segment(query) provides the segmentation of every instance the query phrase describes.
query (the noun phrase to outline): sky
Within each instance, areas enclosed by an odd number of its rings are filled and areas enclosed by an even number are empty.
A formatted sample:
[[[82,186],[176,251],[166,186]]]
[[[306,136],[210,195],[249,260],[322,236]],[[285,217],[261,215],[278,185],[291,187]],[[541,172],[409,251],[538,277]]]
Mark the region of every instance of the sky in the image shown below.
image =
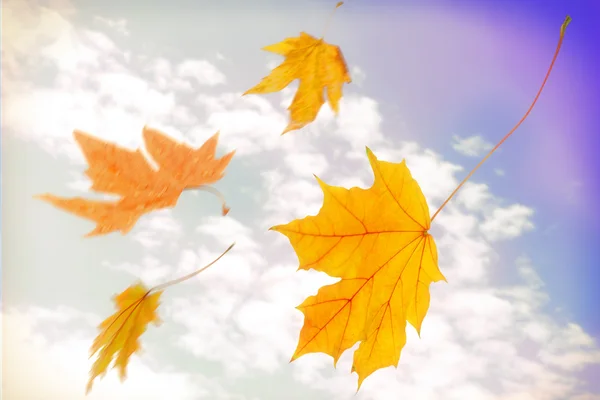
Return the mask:
[[[319,36],[336,2],[273,0],[206,0],[140,1],[9,0],[2,2],[2,393],[5,399],[301,400],[476,399],[489,400],[600,400],[600,336],[598,246],[600,240],[598,147],[600,88],[598,44],[600,5],[592,0],[535,1],[463,0],[349,1],[337,10],[325,39],[341,47],[354,81],[345,87],[338,116],[325,105],[314,123],[280,137],[297,83],[278,93],[266,96],[240,96],[282,60],[259,49],[303,31]],[[363,148],[368,145],[380,160],[406,163],[425,194],[431,211],[436,209],[476,163],[523,116],[547,71],[565,14],[573,16],[551,78],[529,119],[473,177],[436,219],[432,231],[439,250],[439,267],[449,281],[431,285],[431,304],[419,338],[411,326],[398,368],[387,367],[367,378],[356,395],[357,374],[350,374],[353,349],[346,351],[334,369],[330,356],[310,353],[289,364],[304,319],[295,306],[334,279],[313,271],[297,271],[298,259],[286,238],[267,228],[319,212],[323,197],[313,174],[332,185],[369,187],[374,180]],[[206,192],[184,192],[176,207],[144,215],[130,233],[84,238],[94,225],[32,198],[46,192],[62,196],[89,196],[84,160],[71,134],[75,128],[132,149],[140,147],[145,124],[196,147],[220,130],[218,155],[237,150],[224,178],[214,186],[226,197],[232,212],[222,218],[218,201]],[[163,322],[142,335],[143,352],[132,357],[125,383],[112,370],[84,396],[89,367],[88,350],[99,322],[114,312],[111,297],[139,279],[149,286],[186,274],[210,262],[234,241],[237,246],[206,272],[165,292],[158,311]]]

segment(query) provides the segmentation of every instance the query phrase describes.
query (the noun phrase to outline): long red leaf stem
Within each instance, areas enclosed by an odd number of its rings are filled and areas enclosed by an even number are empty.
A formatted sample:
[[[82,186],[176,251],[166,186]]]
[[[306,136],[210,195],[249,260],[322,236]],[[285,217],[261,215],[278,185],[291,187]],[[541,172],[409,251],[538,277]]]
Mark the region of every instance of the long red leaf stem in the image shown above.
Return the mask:
[[[544,79],[532,103],[527,111],[521,119],[490,151],[471,171],[454,190],[431,217],[432,222],[438,214],[454,196],[458,191],[471,177],[490,156],[513,134],[526,119],[531,112],[540,96],[543,89],[549,77],[561,48],[564,37],[564,34],[567,26],[571,21],[571,17],[567,16],[561,26],[560,37],[553,57]]]

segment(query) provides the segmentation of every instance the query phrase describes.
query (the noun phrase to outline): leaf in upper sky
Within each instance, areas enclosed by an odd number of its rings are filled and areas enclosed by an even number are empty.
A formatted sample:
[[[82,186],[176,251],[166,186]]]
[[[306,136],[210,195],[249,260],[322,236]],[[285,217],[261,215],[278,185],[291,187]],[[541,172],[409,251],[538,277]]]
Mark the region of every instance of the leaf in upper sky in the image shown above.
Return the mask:
[[[73,214],[96,222],[96,228],[85,236],[103,235],[117,230],[124,234],[131,230],[139,218],[144,214],[158,209],[175,206],[179,197],[183,190],[204,187],[221,179],[224,171],[235,152],[229,153],[219,159],[215,157],[218,133],[211,137],[200,147],[196,149],[175,140],[154,129],[144,127],[143,136],[147,151],[158,165],[158,169],[153,168],[140,149],[132,150],[102,140],[80,131],[75,131],[74,136],[82,151],[89,166],[85,173],[92,182],[91,190],[120,196],[120,200],[112,201],[91,200],[79,197],[73,198],[62,198],[48,193],[37,197]],[[223,204],[223,214],[230,210]]]
[[[90,371],[90,377],[85,393],[89,393],[92,388],[93,382],[96,377],[105,375],[108,368],[114,359],[113,367],[118,368],[121,381],[126,380],[126,371],[129,360],[132,355],[140,350],[139,338],[146,330],[149,323],[159,325],[161,321],[156,313],[162,291],[151,292],[140,283],[131,286],[114,298],[117,311],[101,323],[99,327],[100,332],[94,341],[90,349],[90,357],[99,354]]]
[[[298,308],[306,317],[292,361],[307,353],[321,352],[331,355],[336,363],[343,352],[360,342],[354,356],[352,371],[359,375],[358,386],[372,373],[381,368],[397,365],[406,340],[406,324],[407,320],[419,332],[430,303],[429,284],[445,279],[439,269],[435,242],[428,232],[431,222],[427,203],[418,184],[412,177],[404,161],[397,163],[379,161],[367,147],[367,153],[374,175],[374,185],[368,189],[329,186],[317,178],[324,193],[323,205],[317,216],[310,216],[271,228],[287,236],[299,259],[300,269],[314,269],[342,279],[337,283],[320,288],[316,296],[309,296]]]
[[[264,94],[280,91],[297,79],[301,80],[295,96],[289,108],[290,114],[290,121],[282,134],[301,128],[315,120],[321,107],[325,103],[324,90],[326,90],[328,103],[336,114],[339,109],[339,102],[342,96],[342,87],[345,82],[350,84],[351,80],[345,60],[339,47],[327,43],[301,31],[300,36],[288,38],[278,43],[264,47],[264,50],[284,56],[285,60],[258,84],[243,94]]]

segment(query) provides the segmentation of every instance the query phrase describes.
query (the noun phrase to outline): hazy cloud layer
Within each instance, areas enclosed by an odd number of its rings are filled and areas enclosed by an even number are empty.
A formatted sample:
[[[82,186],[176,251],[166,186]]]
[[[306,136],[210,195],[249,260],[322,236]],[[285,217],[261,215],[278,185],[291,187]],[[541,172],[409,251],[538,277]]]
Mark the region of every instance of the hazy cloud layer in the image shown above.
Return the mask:
[[[240,96],[245,88],[234,87],[224,69],[209,59],[172,60],[124,48],[117,40],[134,35],[126,21],[96,17],[98,28],[105,27],[118,36],[74,26],[65,7],[44,8],[24,1],[10,0],[1,5],[5,19],[2,62],[3,132],[46,150],[72,179],[54,190],[85,190],[82,157],[70,134],[76,128],[129,147],[141,146],[141,127],[147,124],[197,145],[220,129],[220,151],[238,150],[221,188],[237,206],[228,217],[218,217],[218,207],[202,197],[203,215],[195,214],[201,196],[185,198],[176,209],[156,212],[143,218],[128,236],[96,241],[103,258],[88,272],[105,278],[87,284],[104,288],[106,296],[100,308],[82,307],[78,301],[54,308],[42,303],[11,304],[3,309],[3,391],[10,398],[46,399],[53,398],[82,399],[90,363],[86,352],[95,334],[94,326],[110,312],[109,297],[123,285],[141,278],[149,286],[192,271],[211,261],[234,240],[237,247],[216,265],[194,279],[166,292],[159,310],[165,326],[151,329],[142,338],[144,354],[132,358],[127,382],[120,384],[114,371],[97,383],[88,399],[186,399],[241,400],[295,398],[381,400],[394,399],[587,400],[599,398],[586,392],[585,369],[600,363],[600,350],[594,340],[575,321],[565,322],[546,310],[548,295],[531,259],[498,253],[499,245],[535,231],[533,207],[498,198],[486,183],[471,181],[437,218],[433,232],[438,244],[440,267],[449,281],[432,285],[431,307],[419,338],[411,327],[398,369],[388,368],[369,376],[356,396],[356,376],[350,374],[352,350],[345,353],[334,370],[330,356],[306,355],[289,365],[303,318],[294,307],[322,285],[336,280],[312,271],[297,271],[297,259],[287,240],[267,227],[319,212],[323,196],[312,174],[333,185],[368,187],[373,179],[364,150],[367,144],[381,160],[399,162],[404,158],[434,211],[458,183],[465,169],[415,142],[405,142],[382,131],[383,116],[376,99],[361,95],[359,86],[347,90],[337,119],[326,105],[313,124],[280,138],[293,92],[292,88],[270,97]],[[456,140],[453,148],[467,156],[476,156],[490,148],[479,136]],[[498,269],[515,276],[513,283],[496,283],[493,277]],[[368,71],[350,66],[360,80],[369,79]],[[128,243],[120,262],[115,241]],[[75,247],[82,245],[79,238],[63,237]],[[9,271],[27,266],[3,265]],[[44,214],[61,213],[46,206]],[[48,286],[47,299],[53,297],[53,288]],[[72,222],[62,213],[61,221]]]

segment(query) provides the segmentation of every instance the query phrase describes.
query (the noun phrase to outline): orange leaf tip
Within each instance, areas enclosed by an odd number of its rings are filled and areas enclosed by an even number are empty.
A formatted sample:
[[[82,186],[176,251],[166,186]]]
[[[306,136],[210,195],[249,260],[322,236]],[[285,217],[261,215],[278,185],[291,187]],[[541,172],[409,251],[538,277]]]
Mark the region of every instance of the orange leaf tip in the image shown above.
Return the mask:
[[[376,160],[377,160],[377,158],[372,151],[368,146],[365,146],[367,157],[368,155],[369,160],[373,159]]]
[[[274,231],[275,231],[279,232],[281,227],[285,226],[283,225],[276,225],[271,227],[267,230]]]

